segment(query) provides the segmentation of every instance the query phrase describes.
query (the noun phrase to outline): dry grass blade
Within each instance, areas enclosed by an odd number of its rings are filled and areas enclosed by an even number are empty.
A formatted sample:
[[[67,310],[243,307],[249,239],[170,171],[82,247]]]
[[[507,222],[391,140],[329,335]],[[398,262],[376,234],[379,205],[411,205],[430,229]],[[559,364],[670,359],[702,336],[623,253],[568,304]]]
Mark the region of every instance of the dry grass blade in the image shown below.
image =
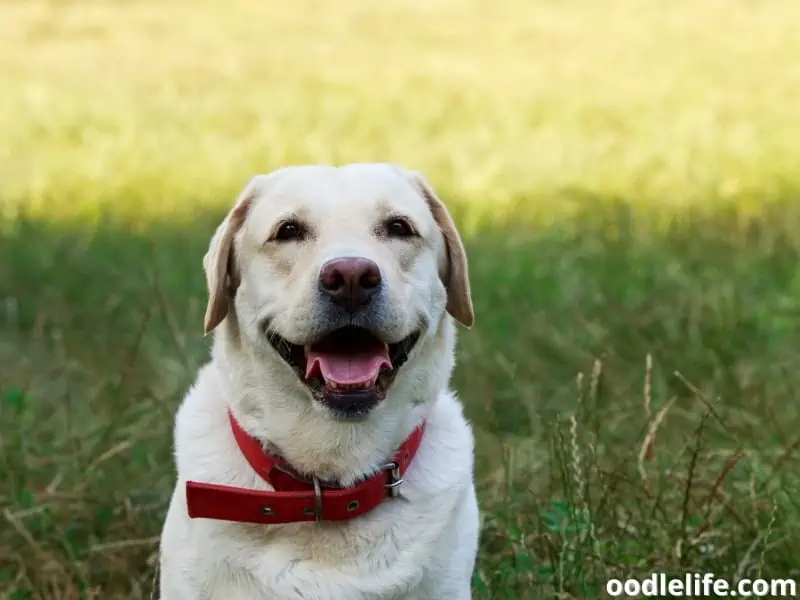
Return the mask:
[[[659,411],[654,419],[649,424],[646,435],[639,451],[637,463],[638,470],[645,487],[649,490],[649,481],[645,464],[646,460],[651,460],[654,454],[654,446],[657,433],[667,414],[678,399],[673,396]]]

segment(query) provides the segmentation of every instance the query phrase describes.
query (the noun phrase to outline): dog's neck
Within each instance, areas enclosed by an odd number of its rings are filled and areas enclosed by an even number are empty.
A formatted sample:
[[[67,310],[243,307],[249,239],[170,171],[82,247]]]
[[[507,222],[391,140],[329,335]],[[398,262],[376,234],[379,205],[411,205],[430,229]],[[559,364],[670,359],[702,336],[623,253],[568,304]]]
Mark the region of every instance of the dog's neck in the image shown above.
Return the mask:
[[[420,348],[420,354],[412,360],[421,364],[440,363],[439,368],[425,369],[415,377],[408,377],[410,364],[406,364],[386,398],[365,420],[357,422],[336,421],[313,404],[294,373],[284,365],[260,353],[272,350],[248,347],[240,337],[236,327],[223,325],[216,334],[213,349],[214,361],[218,366],[225,401],[245,431],[288,462],[298,473],[342,486],[348,486],[373,474],[385,463],[422,420],[447,384],[452,366],[453,333],[451,322],[443,323],[436,335]]]

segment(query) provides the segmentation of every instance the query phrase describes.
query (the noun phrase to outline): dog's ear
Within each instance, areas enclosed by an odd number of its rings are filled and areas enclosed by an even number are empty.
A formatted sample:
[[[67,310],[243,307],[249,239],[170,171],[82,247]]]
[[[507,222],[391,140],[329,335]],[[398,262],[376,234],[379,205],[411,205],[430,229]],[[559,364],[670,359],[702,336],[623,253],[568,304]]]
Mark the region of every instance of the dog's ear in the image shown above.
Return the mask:
[[[411,171],[407,173],[427,202],[431,212],[444,238],[447,254],[447,270],[440,275],[448,293],[447,310],[450,315],[467,328],[471,327],[474,322],[474,311],[472,302],[466,253],[462,241],[451,216],[445,205],[438,197],[425,177],[417,172]]]
[[[260,184],[262,178],[258,176],[251,179],[237,198],[233,207],[217,228],[210,242],[208,250],[203,259],[208,292],[208,302],[204,322],[204,330],[206,334],[214,330],[228,314],[231,303],[239,284],[239,277],[233,249],[234,236],[244,223],[253,200],[261,191]]]

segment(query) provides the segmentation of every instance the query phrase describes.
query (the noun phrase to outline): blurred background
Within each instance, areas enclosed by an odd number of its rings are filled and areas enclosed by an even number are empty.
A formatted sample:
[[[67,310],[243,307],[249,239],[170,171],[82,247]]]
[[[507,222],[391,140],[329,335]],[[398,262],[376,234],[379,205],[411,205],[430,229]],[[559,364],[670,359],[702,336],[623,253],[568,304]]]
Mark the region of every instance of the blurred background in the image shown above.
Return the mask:
[[[158,535],[173,481],[172,414],[209,350],[201,329],[206,296],[200,261],[216,225],[250,175],[295,162],[394,161],[424,172],[458,219],[469,252],[477,323],[462,334],[454,382],[475,428],[482,521],[481,553],[474,579],[475,598],[603,598],[607,578],[708,571],[725,578],[796,576],[800,559],[798,488],[798,348],[800,192],[800,8],[794,0],[570,0],[319,2],[98,0],[0,1],[0,599],[156,598]]]

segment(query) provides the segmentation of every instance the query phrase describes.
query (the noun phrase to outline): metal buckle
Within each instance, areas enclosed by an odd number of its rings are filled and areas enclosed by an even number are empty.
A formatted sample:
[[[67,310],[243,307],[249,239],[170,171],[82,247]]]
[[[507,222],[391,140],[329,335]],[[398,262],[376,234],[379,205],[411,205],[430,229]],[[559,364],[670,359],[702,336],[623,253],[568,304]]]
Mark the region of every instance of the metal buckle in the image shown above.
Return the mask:
[[[304,508],[304,513],[308,515],[314,515],[317,523],[322,522],[322,514],[323,502],[322,487],[319,480],[314,476],[312,479],[314,489],[315,501],[313,508]]]
[[[404,482],[400,474],[400,466],[395,462],[391,462],[384,465],[381,469],[388,473],[388,482],[384,485],[388,490],[389,497],[398,497],[400,493],[400,487]]]
[[[313,480],[315,499],[315,521],[319,523],[322,521],[323,498],[322,493],[320,482],[318,478],[314,477]]]

